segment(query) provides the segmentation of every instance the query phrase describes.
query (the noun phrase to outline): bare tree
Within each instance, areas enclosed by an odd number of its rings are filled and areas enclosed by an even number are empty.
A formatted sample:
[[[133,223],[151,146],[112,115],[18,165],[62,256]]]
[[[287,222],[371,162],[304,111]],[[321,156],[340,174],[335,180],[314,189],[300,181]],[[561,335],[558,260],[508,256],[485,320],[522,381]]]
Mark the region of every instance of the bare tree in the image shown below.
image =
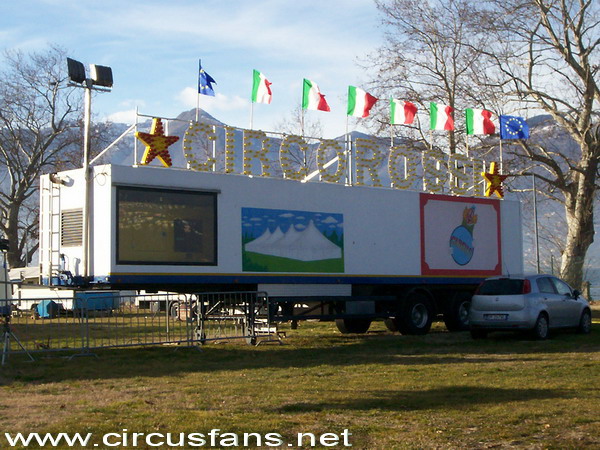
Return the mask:
[[[375,4],[382,14],[382,19],[386,29],[386,41],[369,60],[374,61],[377,67],[375,86],[378,90],[388,94],[391,90],[399,99],[412,101],[418,105],[419,109],[427,111],[431,101],[446,104],[455,109],[466,106],[479,107],[480,99],[474,92],[473,73],[478,71],[477,52],[472,45],[483,46],[486,38],[469,25],[472,19],[471,0],[424,1],[412,0],[375,0]],[[448,149],[451,154],[456,152],[460,138],[459,133],[450,131]],[[425,130],[429,129],[429,124],[417,124],[415,130],[422,140],[430,140]],[[390,123],[382,119],[381,124]],[[380,102],[379,109],[386,102]],[[379,116],[387,117],[386,113]]]
[[[38,225],[38,179],[42,173],[56,167],[67,168],[72,167],[68,150],[73,148],[73,144],[80,140],[78,116],[81,95],[65,87],[66,75],[65,52],[58,48],[52,48],[46,52],[27,54],[17,51],[5,52],[5,69],[0,76],[0,229],[12,245],[6,259],[11,267],[19,267],[28,264],[37,249]]]
[[[551,115],[555,122],[563,128],[577,145],[577,151],[531,141],[520,141],[516,156],[530,162],[520,173],[533,174],[544,182],[554,197],[564,205],[567,227],[560,272],[562,277],[574,286],[581,287],[583,282],[583,270],[587,251],[594,239],[594,202],[596,198],[600,151],[600,128],[598,111],[600,106],[600,86],[598,78],[600,54],[600,4],[595,0],[488,0],[480,16],[482,29],[495,37],[495,46],[479,50],[492,64],[497,80],[494,88],[500,90],[514,102],[527,108],[538,108]]]
[[[594,201],[596,197],[600,150],[600,88],[598,83],[600,34],[600,4],[595,0],[460,0],[420,2],[416,0],[375,0],[389,31],[387,42],[378,53],[376,64],[379,69],[377,76],[383,88],[397,90],[401,95],[425,105],[425,100],[433,99],[446,100],[453,107],[480,105],[499,113],[518,111],[527,116],[545,112],[565,131],[576,145],[558,148],[555,141],[545,142],[536,139],[516,141],[512,147],[518,175],[535,175],[544,187],[542,193],[564,205],[566,221],[566,235],[562,244],[561,276],[577,288],[582,286],[584,261],[594,235]],[[451,137],[450,152],[458,141]],[[460,103],[463,98],[471,104]]]

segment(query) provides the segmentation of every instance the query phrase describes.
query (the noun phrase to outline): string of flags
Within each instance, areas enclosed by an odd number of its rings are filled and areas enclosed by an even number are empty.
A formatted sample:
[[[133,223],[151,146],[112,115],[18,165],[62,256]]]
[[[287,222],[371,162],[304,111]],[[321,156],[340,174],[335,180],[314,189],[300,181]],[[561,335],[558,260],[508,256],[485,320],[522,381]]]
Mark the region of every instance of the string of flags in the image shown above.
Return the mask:
[[[466,135],[491,135],[496,134],[496,125],[492,119],[493,113],[485,109],[467,108],[465,111]],[[349,86],[348,93],[347,116],[363,118],[368,117],[371,109],[379,99],[364,90],[354,86]],[[525,118],[517,116],[499,115],[499,134],[501,140],[528,139],[530,135],[528,125]],[[430,101],[430,131],[455,131],[454,110],[451,106]],[[324,94],[320,90],[316,82],[303,78],[302,105],[303,110],[331,111]],[[417,111],[416,105],[411,102],[390,98],[390,125],[409,125],[413,124]],[[253,70],[253,78],[251,98],[252,103],[270,104],[272,100],[271,82],[259,70]],[[217,83],[203,68],[200,61],[199,66],[198,93],[203,95],[216,96],[212,85]]]
[[[156,158],[166,167],[170,167],[173,163],[167,148],[178,140],[178,136],[167,136],[160,118],[154,118],[150,133],[137,131],[134,135],[146,145],[141,164],[149,164]],[[379,99],[360,88],[349,85],[347,116],[363,118],[369,116],[371,109]],[[494,134],[496,130],[491,111],[469,108],[465,111],[466,119],[467,135],[479,134],[486,135]],[[500,115],[500,139],[525,139],[529,137],[529,129],[523,117]],[[430,102],[430,130],[454,130],[454,110],[451,106]],[[302,108],[323,111],[331,111],[328,103],[315,82],[304,78],[303,87]],[[390,98],[390,125],[398,124],[409,125],[413,123],[418,108],[411,102]],[[251,96],[252,102],[270,104],[272,99],[271,83],[262,72],[254,70]],[[495,162],[492,162],[491,171],[480,173],[487,183],[486,196],[496,195],[501,198],[505,196],[501,185],[508,176],[501,174]],[[203,68],[199,60],[198,95],[216,96],[213,86],[216,82]],[[502,154],[500,154],[500,167],[502,164]],[[499,149],[502,153],[502,143]],[[186,148],[184,143],[184,153]]]

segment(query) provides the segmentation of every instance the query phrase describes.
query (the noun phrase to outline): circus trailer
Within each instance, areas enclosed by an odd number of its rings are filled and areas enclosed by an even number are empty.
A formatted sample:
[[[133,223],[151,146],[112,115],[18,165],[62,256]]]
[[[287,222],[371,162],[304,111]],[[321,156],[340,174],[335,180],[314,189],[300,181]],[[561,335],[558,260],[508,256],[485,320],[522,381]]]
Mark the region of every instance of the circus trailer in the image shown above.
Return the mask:
[[[523,272],[520,204],[515,201],[479,196],[469,196],[327,182],[305,182],[289,179],[141,165],[97,165],[89,168],[89,220],[84,220],[85,177],[83,168],[41,177],[40,274],[41,284],[86,289],[139,289],[188,293],[235,291],[266,291],[276,321],[310,319],[335,320],[341,332],[366,332],[372,320],[384,320],[388,328],[411,334],[425,334],[436,317],[442,317],[450,330],[464,330],[470,298],[481,280],[490,276]],[[85,222],[89,228],[89,250],[84,249]]]

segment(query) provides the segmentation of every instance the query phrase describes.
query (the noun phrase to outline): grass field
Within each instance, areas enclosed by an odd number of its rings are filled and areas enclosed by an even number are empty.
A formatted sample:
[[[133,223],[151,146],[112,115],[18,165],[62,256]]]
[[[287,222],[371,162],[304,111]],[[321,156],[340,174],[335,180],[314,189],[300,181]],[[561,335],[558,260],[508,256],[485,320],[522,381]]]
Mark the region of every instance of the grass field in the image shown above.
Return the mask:
[[[596,309],[592,334],[587,336],[558,332],[548,341],[536,342],[515,334],[492,334],[487,340],[473,341],[467,333],[449,333],[438,323],[428,336],[404,336],[390,333],[378,322],[367,335],[341,335],[332,323],[304,322],[296,331],[283,324],[281,328],[287,335],[283,345],[270,344],[254,347],[236,343],[206,345],[202,350],[168,347],[123,349],[98,352],[98,357],[67,359],[62,357],[37,355],[35,363],[27,363],[22,355],[11,355],[8,364],[0,369],[0,419],[3,431],[105,433],[114,432],[207,433],[216,427],[223,433],[279,433],[285,443],[296,443],[296,433],[339,433],[348,428],[352,447],[361,449],[406,448],[600,448],[600,318]],[[1,433],[0,448],[8,447]]]

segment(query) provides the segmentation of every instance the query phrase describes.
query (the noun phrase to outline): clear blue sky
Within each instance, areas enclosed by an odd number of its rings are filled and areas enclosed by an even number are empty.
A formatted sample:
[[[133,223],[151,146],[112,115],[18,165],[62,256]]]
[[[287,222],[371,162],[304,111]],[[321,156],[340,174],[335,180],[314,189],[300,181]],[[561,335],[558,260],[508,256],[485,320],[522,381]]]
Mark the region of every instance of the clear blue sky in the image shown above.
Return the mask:
[[[122,122],[132,122],[136,105],[143,114],[170,117],[195,107],[198,63],[200,57],[206,71],[217,81],[216,98],[201,96],[201,107],[223,122],[245,128],[249,127],[251,76],[253,68],[262,71],[273,84],[273,100],[271,105],[255,104],[254,127],[275,132],[275,124],[300,104],[302,78],[308,78],[318,83],[333,111],[329,113],[310,111],[311,118],[321,119],[327,137],[334,137],[345,132],[347,86],[364,84],[368,76],[356,63],[378,47],[382,38],[379,15],[371,0],[176,0],[172,1],[108,0],[97,2],[81,0],[21,0],[15,2],[3,1],[0,13],[0,41],[3,49],[20,49],[27,52],[47,49],[49,44],[56,44],[68,50],[71,57],[87,64],[92,63],[113,67],[114,92],[95,96],[92,109],[96,116]],[[357,120],[351,118],[351,128],[356,128]]]

